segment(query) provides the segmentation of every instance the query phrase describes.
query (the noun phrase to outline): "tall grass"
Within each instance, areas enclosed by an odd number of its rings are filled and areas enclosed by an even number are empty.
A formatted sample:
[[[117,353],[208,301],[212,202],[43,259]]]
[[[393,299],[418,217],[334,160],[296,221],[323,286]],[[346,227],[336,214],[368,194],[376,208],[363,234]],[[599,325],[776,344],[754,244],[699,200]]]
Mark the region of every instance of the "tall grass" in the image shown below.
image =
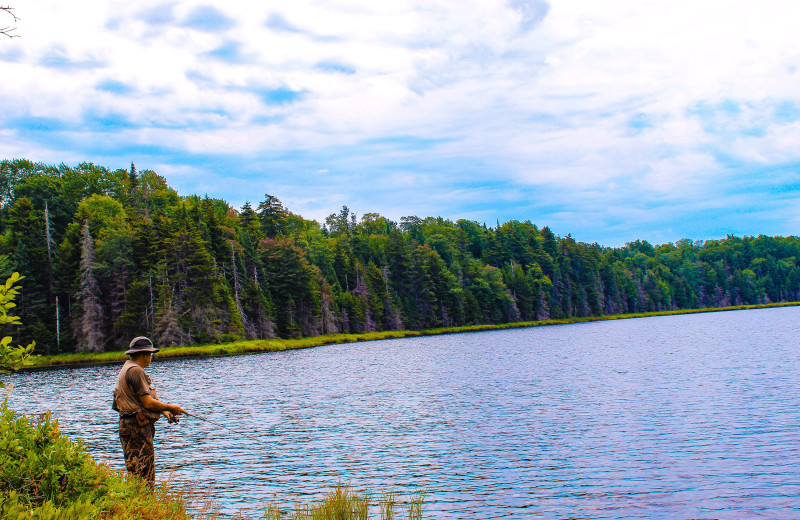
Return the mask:
[[[369,520],[372,503],[372,494],[361,494],[351,491],[349,486],[340,482],[321,500],[295,507],[291,510],[283,511],[275,504],[268,504],[265,510],[265,520]],[[399,493],[394,491],[382,492],[377,504],[381,520],[393,520],[402,518],[409,520],[422,520],[425,491],[409,493],[408,500],[404,503],[405,509],[403,516],[396,517]]]

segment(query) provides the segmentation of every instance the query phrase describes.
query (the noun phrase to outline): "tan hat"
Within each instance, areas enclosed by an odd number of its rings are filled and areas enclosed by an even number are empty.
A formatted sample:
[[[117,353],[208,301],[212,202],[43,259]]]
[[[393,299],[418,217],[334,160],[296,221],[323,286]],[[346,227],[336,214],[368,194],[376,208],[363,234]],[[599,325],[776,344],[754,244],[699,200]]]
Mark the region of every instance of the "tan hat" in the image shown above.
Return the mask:
[[[142,336],[134,338],[129,345],[129,349],[124,354],[129,355],[135,354],[141,352],[149,352],[154,353],[159,351],[159,349],[155,348],[152,342],[149,338]]]

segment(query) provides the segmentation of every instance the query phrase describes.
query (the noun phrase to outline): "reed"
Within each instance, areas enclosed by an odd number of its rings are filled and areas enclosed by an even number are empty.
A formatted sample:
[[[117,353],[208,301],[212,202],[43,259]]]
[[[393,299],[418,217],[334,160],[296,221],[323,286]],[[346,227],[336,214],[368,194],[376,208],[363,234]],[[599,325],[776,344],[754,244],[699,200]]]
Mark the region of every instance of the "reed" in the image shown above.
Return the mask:
[[[408,520],[422,520],[424,507],[424,499],[427,493],[424,489],[423,491],[418,491],[410,495],[409,501],[407,505]]]
[[[397,492],[391,490],[382,494],[379,506],[380,510],[381,520],[394,520],[395,516],[395,507],[397,495]]]
[[[318,502],[313,502],[295,510],[291,520],[368,520],[369,495],[360,495],[350,491],[348,485],[344,485],[340,482],[328,494],[324,499]]]
[[[164,348],[157,354],[160,359],[174,359],[216,357],[280,351],[315,347],[325,345],[413,337],[498,330],[602,321],[662,316],[793,306],[800,305],[800,302],[781,302],[768,304],[734,306],[730,307],[672,310],[653,312],[620,314],[497,324],[487,324],[431,329],[416,331],[407,330],[372,332],[357,334],[338,334],[290,339],[253,340],[206,345],[197,345]],[[121,351],[101,353],[75,353],[36,357],[30,369],[65,366],[83,366],[121,363],[128,358]]]
[[[369,520],[371,501],[372,497],[369,493],[361,494],[351,491],[348,485],[340,482],[321,500],[294,507],[294,509],[285,513],[275,504],[269,504],[265,507],[264,520]],[[382,492],[378,504],[380,520],[395,520],[399,493],[394,491]],[[424,498],[427,492],[422,491],[410,493],[406,504],[408,520],[422,520]]]

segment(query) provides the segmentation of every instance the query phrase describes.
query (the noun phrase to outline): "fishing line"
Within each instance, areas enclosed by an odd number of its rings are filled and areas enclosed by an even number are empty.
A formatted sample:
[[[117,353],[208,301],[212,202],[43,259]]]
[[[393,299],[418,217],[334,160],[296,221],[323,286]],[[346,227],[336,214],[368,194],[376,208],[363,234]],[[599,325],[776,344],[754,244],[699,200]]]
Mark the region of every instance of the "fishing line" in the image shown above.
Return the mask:
[[[222,424],[217,423],[206,418],[186,412],[183,414],[198,419],[216,426],[230,431],[238,435],[252,439],[260,442],[265,444],[265,441],[261,438],[253,435],[238,431]]]

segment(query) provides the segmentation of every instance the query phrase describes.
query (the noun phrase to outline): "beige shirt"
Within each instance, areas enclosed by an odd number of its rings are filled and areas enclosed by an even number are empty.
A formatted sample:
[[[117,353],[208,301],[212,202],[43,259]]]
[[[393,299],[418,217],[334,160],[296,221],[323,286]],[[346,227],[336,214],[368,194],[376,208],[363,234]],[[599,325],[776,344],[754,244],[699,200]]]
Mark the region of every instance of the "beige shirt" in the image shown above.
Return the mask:
[[[152,421],[157,421],[162,415],[158,412],[154,412],[146,409],[142,406],[139,396],[134,388],[133,389],[129,383],[128,371],[132,369],[138,369],[143,377],[142,384],[137,386],[144,389],[153,399],[157,399],[157,391],[150,378],[138,364],[129,359],[122,367],[118,376],[117,386],[114,393],[116,409],[119,411],[120,415],[132,415],[141,412]]]

